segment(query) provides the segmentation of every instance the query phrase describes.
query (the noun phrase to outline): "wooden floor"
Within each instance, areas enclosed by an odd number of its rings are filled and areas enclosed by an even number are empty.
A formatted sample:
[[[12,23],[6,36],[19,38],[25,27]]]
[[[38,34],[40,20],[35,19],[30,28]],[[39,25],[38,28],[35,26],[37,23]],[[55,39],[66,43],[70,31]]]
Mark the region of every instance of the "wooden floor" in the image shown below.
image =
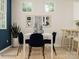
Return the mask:
[[[78,57],[77,53],[68,51],[64,49],[60,48],[56,48],[57,55],[53,54],[53,59],[79,59],[79,55]]]
[[[75,53],[67,51],[61,48],[56,48],[57,55],[53,54],[52,56],[54,57],[52,59],[79,59],[79,56]],[[33,48],[33,49],[30,59],[43,59],[41,48],[35,49],[37,48]],[[1,56],[0,54],[0,59],[23,59],[23,50],[21,53],[20,52],[18,56]],[[50,47],[45,47],[45,59],[51,59],[51,50]],[[25,59],[27,59],[29,58],[27,58],[28,56],[28,46],[26,49],[26,58]],[[14,53],[16,52],[11,52]]]
[[[43,59],[42,50],[41,48],[33,48],[30,58],[30,59]],[[11,55],[0,55],[0,59],[24,59],[24,56],[23,56],[23,51],[21,53],[20,52],[18,56],[15,56],[13,55],[11,56]],[[50,47],[45,47],[45,59],[51,59],[51,48]],[[28,47],[26,47],[26,58],[25,59],[28,59]],[[12,53],[15,53],[15,55],[17,54],[15,52],[12,52]],[[7,51],[9,52],[10,50]],[[6,54],[6,52],[4,54]],[[7,54],[9,54],[8,52]],[[16,49],[17,50],[17,49]],[[10,52],[11,53],[11,52]]]

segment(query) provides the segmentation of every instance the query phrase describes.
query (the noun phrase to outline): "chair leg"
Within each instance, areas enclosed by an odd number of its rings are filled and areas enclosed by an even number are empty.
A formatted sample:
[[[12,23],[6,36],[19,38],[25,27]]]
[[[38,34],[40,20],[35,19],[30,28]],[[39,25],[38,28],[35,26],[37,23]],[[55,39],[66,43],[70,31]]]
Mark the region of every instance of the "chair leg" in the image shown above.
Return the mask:
[[[54,45],[53,46],[53,50],[55,54],[56,55],[57,55]]]
[[[21,51],[21,45],[20,47],[20,53]]]
[[[29,47],[29,51],[28,58],[29,59],[31,55],[32,47]]]
[[[20,46],[18,47],[17,56],[18,56],[20,50]]]
[[[43,55],[43,59],[45,59],[44,50],[44,46],[42,47],[43,49],[42,51]]]
[[[20,53],[22,51],[23,47],[24,46],[20,46]]]

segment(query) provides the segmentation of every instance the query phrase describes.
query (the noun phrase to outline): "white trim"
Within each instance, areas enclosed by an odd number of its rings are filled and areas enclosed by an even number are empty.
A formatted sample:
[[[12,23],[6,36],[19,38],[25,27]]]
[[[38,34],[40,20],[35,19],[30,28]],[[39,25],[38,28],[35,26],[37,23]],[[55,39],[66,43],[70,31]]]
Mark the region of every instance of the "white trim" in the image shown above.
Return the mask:
[[[1,53],[5,51],[11,47],[11,45],[2,50],[0,52]]]

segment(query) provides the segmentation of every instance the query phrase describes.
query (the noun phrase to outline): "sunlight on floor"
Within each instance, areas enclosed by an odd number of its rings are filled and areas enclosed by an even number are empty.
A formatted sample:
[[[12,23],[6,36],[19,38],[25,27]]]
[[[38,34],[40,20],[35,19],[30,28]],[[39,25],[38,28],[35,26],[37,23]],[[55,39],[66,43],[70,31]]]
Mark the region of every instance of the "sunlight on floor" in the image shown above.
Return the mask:
[[[43,59],[42,50],[41,48],[33,48],[32,53],[31,53],[30,59]],[[5,59],[6,58],[6,59],[23,59],[24,57],[23,57],[23,51],[21,51],[21,53],[20,52],[18,56],[14,56],[14,55],[11,56],[11,55],[6,55],[5,54],[3,56],[2,55],[0,55],[0,59]],[[50,50],[51,48],[50,47],[45,47],[45,59],[51,59],[51,50]],[[28,59],[28,47],[26,47],[26,58],[25,59]],[[17,54],[15,52],[12,52],[12,53],[15,53],[15,55]],[[7,52],[9,52],[9,50]],[[17,49],[16,49],[17,50]],[[10,53],[11,53],[11,52]],[[9,53],[8,54],[9,54]]]
[[[74,52],[70,52],[65,50],[61,48],[56,48],[56,53],[57,53],[57,55],[53,54],[52,56],[54,57],[52,59],[79,59],[79,56],[75,53]],[[23,56],[23,51],[21,51],[21,53],[20,52],[18,56],[16,56],[16,51],[14,51],[15,49],[14,50],[12,49],[12,52],[9,50],[7,52],[5,52],[3,56],[1,56],[1,54],[0,54],[0,59],[24,59],[24,56]],[[43,59],[42,51],[41,48],[33,48],[32,53],[31,53],[30,59]],[[51,50],[50,50],[50,47],[45,47],[45,59],[51,59]],[[25,59],[28,59],[28,51],[29,50],[28,47],[26,47],[26,58]],[[5,54],[6,53],[8,52],[8,54],[9,54],[9,51],[10,53],[15,54],[15,55],[7,55]],[[17,50],[17,49],[16,49]],[[14,51],[14,52],[13,52]]]
[[[78,55],[72,52],[67,51],[61,48],[56,48],[57,55],[55,56],[54,54],[53,59],[79,59],[79,57],[77,56]]]

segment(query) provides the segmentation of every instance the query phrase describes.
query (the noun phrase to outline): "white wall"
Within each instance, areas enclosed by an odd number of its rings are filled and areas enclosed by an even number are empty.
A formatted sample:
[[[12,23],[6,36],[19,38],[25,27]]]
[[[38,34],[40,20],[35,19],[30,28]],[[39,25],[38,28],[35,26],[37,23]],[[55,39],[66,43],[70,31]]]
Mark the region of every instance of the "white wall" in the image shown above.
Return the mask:
[[[71,0],[54,0],[55,7],[55,11],[52,13],[52,20],[51,18],[52,22],[51,31],[48,29],[47,33],[48,32],[58,31],[57,32],[56,45],[59,46],[61,45],[61,41],[62,37],[60,36],[62,36],[61,32],[62,34],[61,29],[64,28],[72,28],[73,26],[73,20],[72,22],[73,18],[73,1]],[[17,22],[18,24],[18,26],[19,24],[21,28],[23,32],[24,33],[31,32],[34,30],[30,29],[26,29],[25,24],[26,26],[25,22],[25,18],[26,14],[29,14],[27,13],[23,13],[21,7],[22,9],[22,5],[21,5],[23,1],[21,0],[12,0],[13,6],[13,10],[12,8],[13,12],[12,15],[13,17],[12,18],[13,22]],[[38,14],[43,13],[41,14],[45,13],[44,10],[44,9],[43,5],[45,1],[43,0],[38,0],[40,1],[36,0],[28,0],[29,1],[33,2],[33,7],[34,5],[33,9],[32,14]],[[27,1],[27,0],[25,1],[26,3]],[[46,14],[48,14],[47,12]]]
[[[61,38],[62,34],[60,33],[62,33],[61,29],[64,28],[73,28],[73,20],[72,22],[73,18],[73,1],[71,0],[54,0],[55,6],[55,10],[53,18],[53,24],[51,25],[53,25],[52,29],[56,31],[57,31],[58,35],[57,33],[57,40],[56,41],[57,45],[60,45],[61,43],[62,36]]]
[[[74,12],[73,10],[74,14],[74,17],[72,18],[77,19],[79,19],[79,0],[74,0],[73,5],[74,3],[74,10],[73,8]]]
[[[38,15],[43,14],[41,15],[45,14],[44,8],[43,3],[44,5],[45,0],[42,0],[38,2],[38,0],[24,0],[24,2],[32,2],[33,4],[33,9],[31,13],[27,13],[22,11],[22,4],[23,0],[12,0],[13,6],[13,10],[12,8],[13,12],[12,15],[14,16],[12,18],[13,22],[17,22],[18,24],[18,26],[19,24],[21,28],[24,33],[33,32],[33,28],[26,28],[26,15],[30,14],[33,15]],[[45,32],[51,32],[50,29],[50,28],[46,29],[45,28]],[[47,13],[46,13],[47,15],[49,14]],[[52,24],[52,23],[51,22],[51,24]],[[28,30],[29,30],[29,31],[28,32]]]

